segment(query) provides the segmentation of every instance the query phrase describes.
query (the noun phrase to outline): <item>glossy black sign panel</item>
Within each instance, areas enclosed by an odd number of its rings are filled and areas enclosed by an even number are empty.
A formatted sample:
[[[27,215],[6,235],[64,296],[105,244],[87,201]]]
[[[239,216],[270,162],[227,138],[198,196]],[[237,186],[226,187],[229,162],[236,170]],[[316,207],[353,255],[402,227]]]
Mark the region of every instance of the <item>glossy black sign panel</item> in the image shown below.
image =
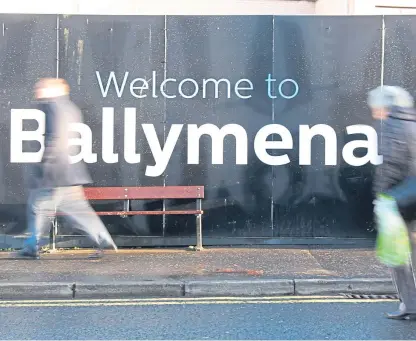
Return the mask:
[[[346,126],[360,124],[373,125],[366,103],[367,92],[381,83],[381,17],[275,17],[274,26],[274,74],[281,79],[295,79],[300,92],[290,101],[278,95],[274,103],[274,122],[283,125],[292,133],[295,147],[290,152],[290,164],[274,167],[274,177],[272,191],[274,206],[274,231],[277,236],[286,236],[321,237],[330,235],[336,237],[365,236],[372,220],[371,205],[371,165],[353,167],[343,161],[342,149],[349,140],[362,138],[361,136],[346,135]],[[309,165],[299,166],[300,155],[309,149],[306,145],[300,147],[299,140],[301,134],[300,125],[314,126],[322,124],[330,127],[319,127],[320,132],[332,128],[335,136],[334,145],[319,135],[313,138],[310,149],[311,160]],[[330,153],[336,153],[336,165],[326,165],[325,161]],[[294,85],[289,83],[285,95],[289,96],[296,93]]]
[[[416,91],[416,82],[415,78],[416,70],[416,24],[413,16],[385,16],[385,44],[384,67],[384,84],[389,85],[395,85],[403,87],[415,97]]]
[[[12,110],[32,108],[33,86],[40,77],[56,77],[56,16],[50,15],[0,15],[0,106],[1,110],[0,121],[0,131],[2,142],[0,146],[0,217],[1,222],[0,233],[20,233],[26,228],[25,215],[25,206],[27,195],[28,180],[31,176],[31,167],[26,164],[11,163],[10,151],[11,137],[11,118]],[[34,148],[35,151],[40,148],[40,144],[35,142],[35,144],[23,143],[23,150],[28,151]],[[35,121],[25,122],[24,128],[29,130],[36,129],[37,125]]]
[[[59,33],[60,77],[67,79],[71,86],[72,99],[83,111],[85,123],[91,128],[93,141],[93,152],[97,153],[97,162],[88,164],[96,186],[140,186],[163,185],[163,177],[145,177],[146,165],[154,165],[154,160],[142,128],[142,124],[151,124],[158,139],[163,142],[164,101],[160,98],[152,98],[150,90],[135,89],[144,83],[139,81],[131,85],[136,78],[150,80],[154,71],[162,78],[164,71],[165,39],[164,16],[62,16],[60,22]],[[162,217],[153,217],[138,216],[126,218],[102,218],[110,228],[112,233],[142,235],[162,235]],[[149,210],[162,208],[162,202],[139,202],[135,201],[131,203],[131,210]],[[122,208],[124,203],[110,204],[93,206],[100,209]],[[68,229],[59,232],[68,233]]]
[[[272,104],[264,90],[265,79],[272,69],[273,21],[272,16],[172,16],[167,19],[167,77],[178,79],[177,83],[170,83],[167,89],[169,94],[178,94],[177,98],[167,99],[166,133],[175,124],[183,124],[182,132],[174,153],[166,171],[166,185],[206,185],[206,198],[203,203],[205,214],[203,222],[205,236],[272,236],[271,211],[271,204],[267,189],[271,184],[271,169],[261,170],[253,154],[253,144],[255,133],[263,126],[272,123]],[[191,218],[180,218],[174,217],[168,219],[167,234],[174,235],[194,234],[195,229],[195,220]],[[196,128],[190,125],[195,125],[211,133],[211,138],[207,133],[198,140],[189,132]],[[179,94],[178,83],[185,79],[189,79],[182,88],[183,95]],[[252,91],[235,91],[240,88],[253,87]],[[172,202],[169,207],[180,205],[180,202]],[[222,132],[231,134],[222,138]],[[246,81],[239,80],[250,79],[251,85]],[[215,81],[220,82],[216,89]],[[261,193],[256,197],[253,193]]]

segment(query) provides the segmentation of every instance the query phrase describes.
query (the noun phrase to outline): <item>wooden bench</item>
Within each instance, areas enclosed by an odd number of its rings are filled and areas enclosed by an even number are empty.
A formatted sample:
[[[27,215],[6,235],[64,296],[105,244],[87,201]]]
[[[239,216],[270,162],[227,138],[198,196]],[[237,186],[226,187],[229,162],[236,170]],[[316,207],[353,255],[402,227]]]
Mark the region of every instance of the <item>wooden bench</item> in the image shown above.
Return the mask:
[[[203,249],[202,242],[202,199],[204,199],[204,186],[153,186],[151,187],[84,187],[86,199],[95,201],[108,200],[122,200],[124,204],[123,210],[117,211],[99,211],[95,213],[100,216],[118,216],[123,217],[139,215],[196,215],[196,236],[197,240],[195,250],[199,251]],[[165,210],[163,204],[163,210],[159,211],[134,211],[130,210],[130,200],[155,200],[173,199],[195,199],[196,203],[196,210]],[[53,233],[52,248],[55,249],[55,237],[57,233],[57,220],[55,217],[53,225]]]

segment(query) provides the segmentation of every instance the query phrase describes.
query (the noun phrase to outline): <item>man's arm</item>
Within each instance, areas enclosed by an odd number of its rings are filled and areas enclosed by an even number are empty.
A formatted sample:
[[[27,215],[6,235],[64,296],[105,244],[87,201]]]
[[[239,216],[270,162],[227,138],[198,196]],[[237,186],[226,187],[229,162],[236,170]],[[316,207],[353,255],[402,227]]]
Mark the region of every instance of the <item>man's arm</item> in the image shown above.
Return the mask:
[[[381,149],[383,156],[383,163],[376,168],[376,174],[374,182],[374,193],[383,193],[403,180],[408,168],[409,159],[410,155],[409,154],[405,130],[403,124],[406,124],[397,120],[386,125],[385,130],[382,136],[382,142]]]
[[[56,152],[57,131],[56,126],[57,122],[56,111],[53,107],[53,104],[48,103],[46,104],[41,104],[39,109],[45,112],[45,123],[44,146],[44,152],[42,158],[42,163],[49,162],[53,162],[57,155]]]

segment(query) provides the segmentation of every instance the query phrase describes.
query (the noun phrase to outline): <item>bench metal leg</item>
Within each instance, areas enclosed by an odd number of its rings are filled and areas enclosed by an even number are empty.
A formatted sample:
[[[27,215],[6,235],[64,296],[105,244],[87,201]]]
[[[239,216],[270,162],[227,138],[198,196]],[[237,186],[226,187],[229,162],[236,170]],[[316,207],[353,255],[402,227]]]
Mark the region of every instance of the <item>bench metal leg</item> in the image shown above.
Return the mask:
[[[202,239],[202,214],[198,214],[197,216],[196,214],[196,232],[197,242],[195,250],[197,251],[201,251],[203,250]],[[197,199],[196,206],[198,207],[195,209],[199,210],[202,210],[202,201],[201,199]]]
[[[50,246],[49,248],[51,253],[56,251],[56,238],[58,231],[58,225],[57,212],[57,208],[55,205],[55,214],[52,223],[52,227],[51,231]]]
[[[57,230],[58,228],[57,216],[56,218],[55,216],[52,222],[51,236],[50,251],[54,252],[55,250],[56,252],[56,236],[58,232]]]

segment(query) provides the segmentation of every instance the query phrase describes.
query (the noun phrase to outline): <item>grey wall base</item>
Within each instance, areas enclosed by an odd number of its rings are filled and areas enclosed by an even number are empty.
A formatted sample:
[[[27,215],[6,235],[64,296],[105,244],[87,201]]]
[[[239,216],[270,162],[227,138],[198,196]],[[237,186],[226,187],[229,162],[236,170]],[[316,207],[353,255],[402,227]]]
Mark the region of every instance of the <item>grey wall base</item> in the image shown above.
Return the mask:
[[[203,239],[203,246],[229,246],[260,245],[264,246],[271,245],[291,246],[322,245],[336,247],[374,247],[374,239],[334,238],[222,238],[208,237]],[[195,246],[196,242],[196,238],[192,237],[149,237],[127,236],[114,236],[114,240],[119,247],[124,247],[128,248],[135,247],[182,247]],[[87,236],[56,236],[56,248],[72,248],[76,247],[83,248],[90,248],[95,246]],[[0,249],[18,249],[22,247],[26,236],[18,236],[0,235]],[[46,245],[50,242],[44,237],[41,244]]]
[[[0,250],[14,249],[18,249],[22,248],[25,241],[27,237],[26,235],[19,236],[7,235],[0,235]],[[49,238],[45,237],[42,237],[40,241],[40,245],[43,246],[48,246],[49,244]]]

